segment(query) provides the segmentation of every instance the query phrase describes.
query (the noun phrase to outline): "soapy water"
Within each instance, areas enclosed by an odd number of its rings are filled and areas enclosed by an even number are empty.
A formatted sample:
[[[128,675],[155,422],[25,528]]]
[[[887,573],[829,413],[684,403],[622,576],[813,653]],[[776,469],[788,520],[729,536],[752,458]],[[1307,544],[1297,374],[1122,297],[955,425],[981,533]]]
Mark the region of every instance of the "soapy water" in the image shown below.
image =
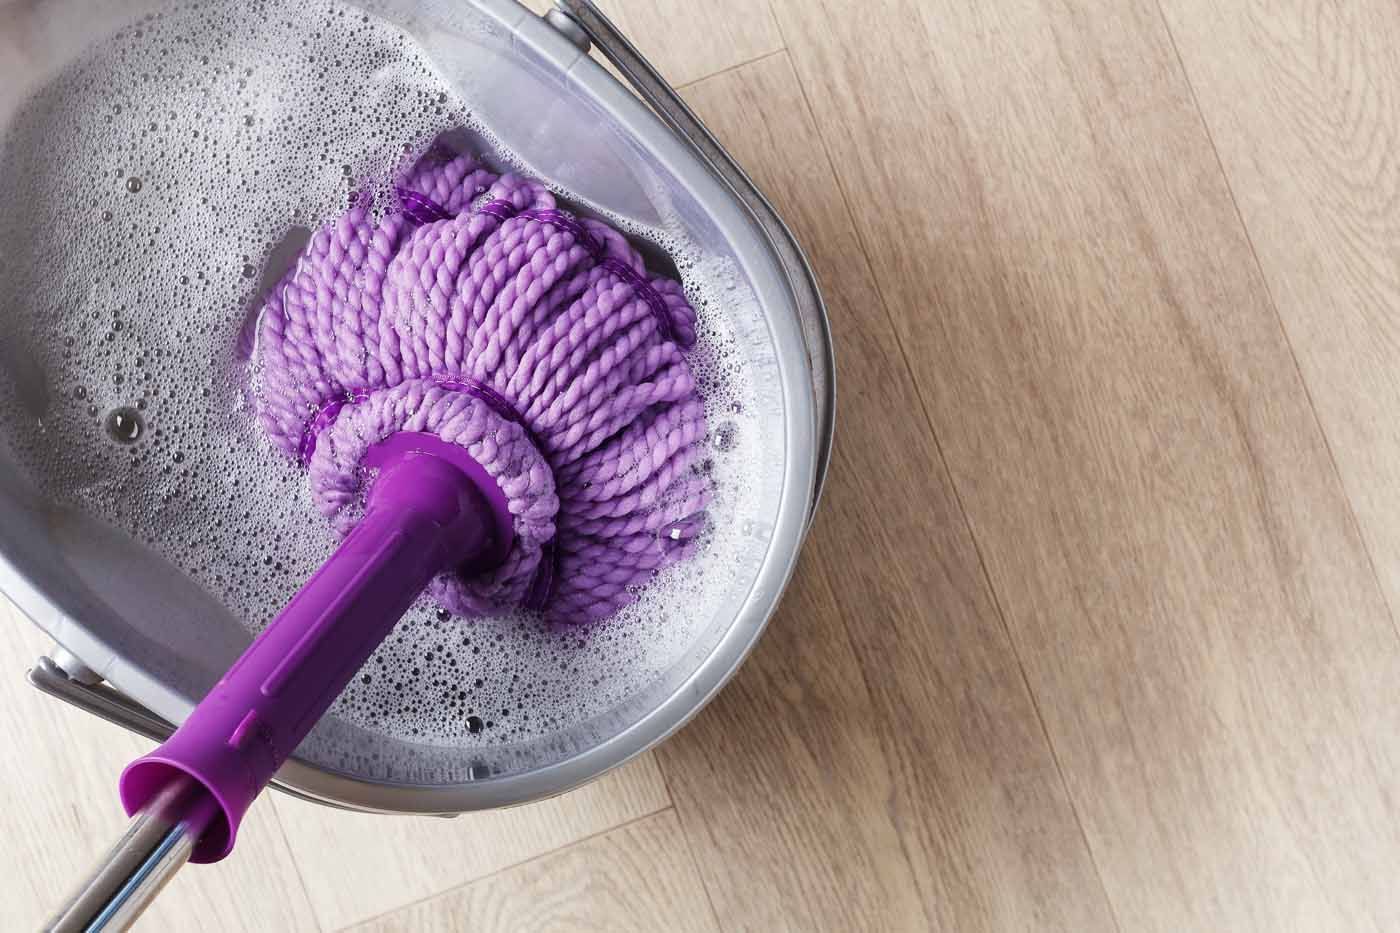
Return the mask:
[[[18,117],[0,156],[1,242],[0,289],[14,337],[45,380],[47,400],[38,411],[5,387],[0,434],[49,497],[113,523],[160,554],[221,601],[254,632],[264,626],[335,546],[334,535],[310,503],[304,471],[265,441],[254,417],[247,356],[260,299],[316,228],[342,211],[351,192],[392,182],[395,171],[442,134],[466,126],[478,146],[491,137],[464,101],[405,34],[347,4],[300,0],[239,7],[194,4],[146,18],[98,46],[47,85]],[[631,227],[609,218],[674,263],[700,315],[696,370],[712,431],[702,465],[715,485],[709,528],[698,556],[664,571],[624,612],[588,630],[552,631],[528,615],[468,621],[420,599],[343,693],[331,713],[375,733],[434,745],[478,747],[535,741],[596,717],[636,696],[703,640],[728,592],[751,571],[759,537],[744,516],[759,513],[760,484],[744,480],[763,449],[754,417],[757,388],[739,363],[745,350],[732,329],[740,301],[725,263],[691,248],[682,231]],[[516,159],[498,147],[490,156],[504,167]]]

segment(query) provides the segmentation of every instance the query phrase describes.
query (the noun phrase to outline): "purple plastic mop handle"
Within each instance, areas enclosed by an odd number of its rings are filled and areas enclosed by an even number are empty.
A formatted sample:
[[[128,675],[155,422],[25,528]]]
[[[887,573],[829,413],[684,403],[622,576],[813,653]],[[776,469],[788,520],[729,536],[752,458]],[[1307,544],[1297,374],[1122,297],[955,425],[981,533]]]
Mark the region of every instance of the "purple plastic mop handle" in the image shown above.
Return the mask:
[[[220,812],[193,848],[192,862],[218,861],[231,851],[239,823],[251,803],[435,574],[495,549],[500,517],[475,480],[457,465],[417,444],[401,443],[386,450],[375,465],[382,470],[369,495],[364,518],[162,746],[128,766],[120,778],[121,801],[129,814],[139,811],[171,781],[186,773],[203,786],[217,803]]]

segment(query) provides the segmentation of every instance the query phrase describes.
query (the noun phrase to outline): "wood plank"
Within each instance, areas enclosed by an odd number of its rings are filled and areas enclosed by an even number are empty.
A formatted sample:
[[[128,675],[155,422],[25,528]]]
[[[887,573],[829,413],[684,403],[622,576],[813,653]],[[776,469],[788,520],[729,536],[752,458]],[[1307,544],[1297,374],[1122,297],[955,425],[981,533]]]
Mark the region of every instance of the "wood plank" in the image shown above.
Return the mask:
[[[658,754],[725,929],[800,929],[1091,930],[1112,928],[1105,900],[961,516],[821,144],[786,56],[777,56],[698,84],[686,96],[770,194],[806,244],[825,285],[838,345],[841,412],[833,475],[796,582],[753,657],[717,701]]]
[[[1316,421],[1156,6],[1147,0],[922,4],[881,0],[851,18],[835,4],[776,0],[777,17],[824,132],[932,419],[1120,922],[1130,930],[1394,928],[1400,921],[1394,870],[1400,863],[1400,729],[1392,697],[1400,672],[1396,634]]]
[[[1392,155],[1400,146],[1400,14],[1393,3],[1356,0],[1341,5],[1310,0],[1278,4],[1167,0],[1162,5],[1275,302],[1283,320],[1395,618],[1400,613],[1400,514],[1394,505],[1400,486],[1400,281],[1395,259],[1400,248],[1400,173]]]
[[[747,0],[706,0],[702,2],[678,2],[674,0],[600,0],[602,10],[634,43],[673,86],[684,85],[782,49],[781,37],[768,5]]]
[[[0,930],[36,930],[119,837],[127,822],[117,798],[116,779],[125,764],[149,750],[152,743],[40,693],[21,676],[41,654],[52,650],[52,642],[0,596],[0,728],[10,748],[0,761],[0,835],[6,839],[0,857]],[[240,831],[238,851],[221,863],[184,867],[137,923],[136,930],[187,930],[195,917],[202,933],[310,931],[318,928],[272,807],[263,799],[250,808]]]
[[[668,807],[670,801],[653,755],[647,754],[581,789],[540,803],[508,809],[462,815],[454,819],[347,813],[279,795],[275,802],[317,917],[325,930],[336,929],[382,914]]]
[[[719,930],[674,811],[668,810],[355,927],[361,933],[454,933],[465,930],[481,933],[527,931],[586,931],[708,933]]]

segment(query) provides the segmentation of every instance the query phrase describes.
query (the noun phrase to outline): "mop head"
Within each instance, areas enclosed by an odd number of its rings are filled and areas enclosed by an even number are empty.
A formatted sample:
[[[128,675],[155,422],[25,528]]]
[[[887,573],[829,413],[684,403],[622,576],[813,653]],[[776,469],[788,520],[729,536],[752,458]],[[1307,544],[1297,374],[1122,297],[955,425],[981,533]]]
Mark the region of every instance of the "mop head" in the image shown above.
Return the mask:
[[[495,175],[474,158],[434,150],[409,172],[377,222],[368,196],[361,196],[341,218],[317,232],[290,272],[268,293],[259,319],[253,369],[259,419],[271,441],[307,466],[317,506],[343,534],[353,527],[369,476],[361,461],[368,447],[399,431],[427,432],[465,448],[500,484],[514,518],[515,541],[503,564],[469,578],[453,572],[435,579],[430,592],[447,610],[466,615],[493,614],[519,607],[539,610],[556,623],[577,624],[600,620],[635,599],[636,590],[662,568],[692,553],[710,488],[692,467],[707,427],[685,353],[695,344],[695,313],[677,282],[648,275],[640,255],[610,226],[561,211],[543,184],[514,175]]]

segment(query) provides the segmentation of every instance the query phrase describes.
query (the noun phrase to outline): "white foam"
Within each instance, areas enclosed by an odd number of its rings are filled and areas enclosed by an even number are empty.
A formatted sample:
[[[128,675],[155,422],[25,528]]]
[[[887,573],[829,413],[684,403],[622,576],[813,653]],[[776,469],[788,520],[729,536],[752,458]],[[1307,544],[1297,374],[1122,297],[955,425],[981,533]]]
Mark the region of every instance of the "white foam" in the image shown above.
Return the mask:
[[[50,496],[101,517],[143,540],[213,594],[255,630],[266,623],[335,544],[328,528],[309,503],[304,474],[261,438],[247,393],[245,322],[278,269],[265,268],[285,235],[338,214],[350,189],[366,178],[388,179],[410,149],[425,147],[439,132],[472,123],[470,108],[402,33],[347,6],[322,0],[278,1],[243,9],[196,5],[145,21],[95,49],[29,104],[7,143],[0,185],[6,258],[0,277],[9,325],[23,336],[50,389],[50,401],[38,419],[8,400],[2,429]],[[668,223],[668,230],[631,229],[669,251],[701,314],[697,366],[713,434],[707,464],[716,488],[711,527],[698,558],[664,572],[633,607],[587,632],[555,635],[528,618],[468,621],[441,617],[434,605],[416,605],[341,697],[335,712],[375,732],[432,744],[478,746],[523,742],[580,724],[635,697],[705,638],[761,544],[746,516],[762,512],[748,467],[765,455],[755,417],[759,399],[736,322],[758,316],[727,263],[690,247],[683,231]],[[135,443],[119,444],[102,426],[110,411],[138,406],[146,428]]]

